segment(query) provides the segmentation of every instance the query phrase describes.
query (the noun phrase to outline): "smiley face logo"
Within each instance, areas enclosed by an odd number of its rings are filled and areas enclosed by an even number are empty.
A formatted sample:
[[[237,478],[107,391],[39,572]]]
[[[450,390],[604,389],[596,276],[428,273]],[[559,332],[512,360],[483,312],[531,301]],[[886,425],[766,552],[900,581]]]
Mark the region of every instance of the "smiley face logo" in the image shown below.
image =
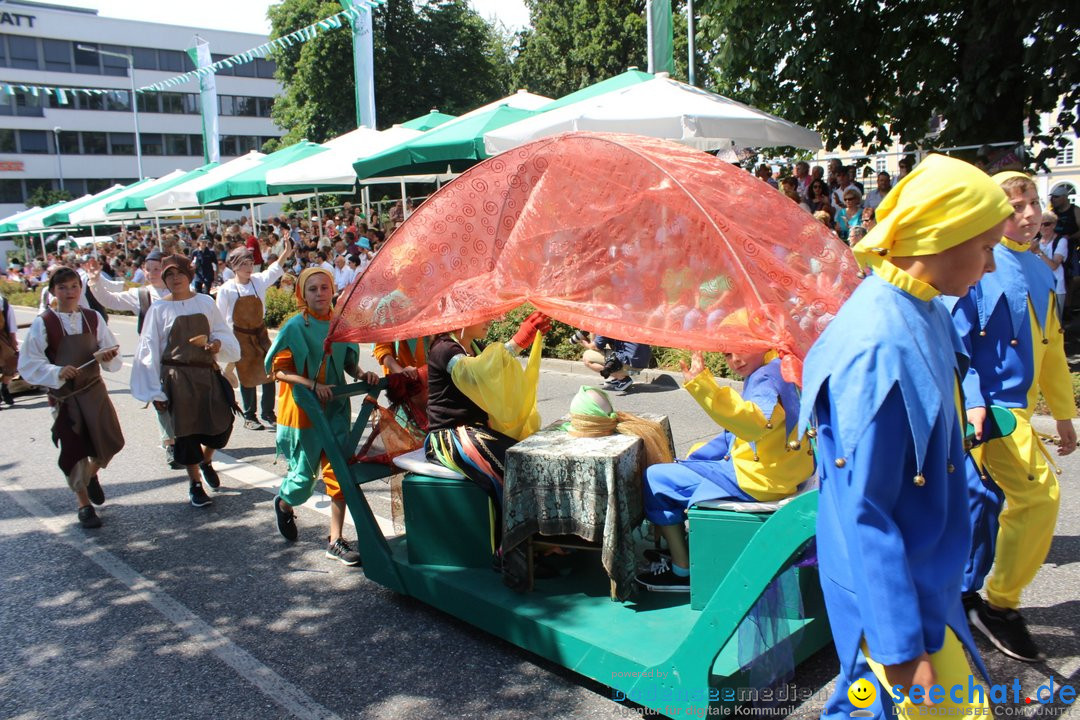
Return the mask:
[[[867,708],[875,701],[876,695],[876,689],[873,683],[865,679],[860,679],[850,685],[847,693],[848,698],[853,705],[858,708]]]

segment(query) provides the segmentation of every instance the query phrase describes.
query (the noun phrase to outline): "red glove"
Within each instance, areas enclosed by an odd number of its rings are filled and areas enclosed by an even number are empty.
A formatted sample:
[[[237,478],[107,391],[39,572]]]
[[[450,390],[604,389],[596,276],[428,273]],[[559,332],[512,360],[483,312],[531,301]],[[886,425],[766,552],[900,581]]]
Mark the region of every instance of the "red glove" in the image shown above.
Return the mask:
[[[531,346],[537,332],[544,333],[551,329],[551,319],[541,312],[535,311],[524,320],[512,340],[517,347],[524,349]]]

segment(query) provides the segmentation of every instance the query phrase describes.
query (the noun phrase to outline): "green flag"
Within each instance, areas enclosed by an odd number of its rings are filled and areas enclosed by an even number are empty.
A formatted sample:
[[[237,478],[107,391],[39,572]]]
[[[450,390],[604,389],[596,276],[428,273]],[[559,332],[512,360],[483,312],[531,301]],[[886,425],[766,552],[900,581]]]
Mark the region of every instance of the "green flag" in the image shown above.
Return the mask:
[[[207,163],[219,161],[218,101],[216,91],[215,72],[210,72],[200,73],[200,101],[202,121],[204,160]],[[209,66],[213,63],[208,42],[196,36],[196,46],[186,51],[196,69]]]
[[[674,59],[673,26],[671,0],[647,0],[647,8],[648,72],[653,73],[666,72],[670,74],[674,72]]]

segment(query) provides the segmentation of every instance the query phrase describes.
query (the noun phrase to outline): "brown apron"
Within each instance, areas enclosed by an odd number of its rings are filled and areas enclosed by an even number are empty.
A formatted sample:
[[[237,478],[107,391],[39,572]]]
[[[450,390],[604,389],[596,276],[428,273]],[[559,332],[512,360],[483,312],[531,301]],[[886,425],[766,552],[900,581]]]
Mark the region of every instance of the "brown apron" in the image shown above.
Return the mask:
[[[103,467],[124,447],[124,439],[119,421],[102,378],[99,363],[94,362],[88,367],[82,368],[76,378],[68,381],[58,390],[49,390],[49,395],[59,408],[52,430],[53,441],[61,448],[59,464],[66,476],[82,458],[92,457]],[[84,318],[82,334],[63,335],[58,344],[53,361],[54,365],[78,367],[90,361],[98,348],[96,333],[91,332]]]
[[[175,437],[194,435],[218,435],[231,429],[233,422],[233,409],[235,398],[226,397],[225,390],[226,384],[220,376],[213,354],[200,345],[192,345],[188,340],[199,335],[210,335],[210,325],[205,315],[200,314],[177,316],[170,331],[162,358],[161,374],[162,388],[168,399]]]
[[[9,336],[17,330],[7,328],[6,301],[0,303],[0,378],[7,379],[14,376],[17,372],[18,354]]]
[[[235,364],[240,383],[243,387],[254,388],[272,381],[271,377],[266,374],[264,366],[266,354],[272,344],[265,324],[263,303],[257,295],[239,297],[234,305],[233,316],[234,334],[240,346],[241,359]]]

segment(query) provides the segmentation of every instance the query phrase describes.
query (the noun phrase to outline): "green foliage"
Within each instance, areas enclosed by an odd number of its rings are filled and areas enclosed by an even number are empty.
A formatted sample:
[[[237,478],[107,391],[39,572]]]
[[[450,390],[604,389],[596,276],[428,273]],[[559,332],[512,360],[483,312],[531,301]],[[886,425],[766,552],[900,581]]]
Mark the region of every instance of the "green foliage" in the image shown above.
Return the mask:
[[[0,280],[0,294],[9,301],[10,304],[18,306],[34,307],[38,307],[40,300],[40,289],[37,291],[26,291],[20,283]]]
[[[265,301],[265,320],[268,327],[279,327],[290,317],[298,312],[298,308],[294,294],[290,291],[271,287],[267,289]]]
[[[506,47],[496,32],[462,0],[429,0],[415,4],[410,0],[391,0],[373,12],[376,111],[379,127],[387,127],[426,113],[433,107],[456,115],[506,95],[509,71]],[[277,76],[285,88],[273,106],[272,116],[276,123],[289,131],[280,143],[287,145],[304,138],[319,143],[356,128],[356,121],[351,29],[346,27],[319,35],[313,40],[275,51]],[[286,0],[269,8],[273,38],[281,37],[342,9],[339,3],[327,0]]]
[[[1080,97],[1080,55],[1076,51],[1080,27],[1074,3],[1064,0],[1022,4],[1011,0],[924,0],[869,4],[856,0],[798,0],[781,4],[748,0],[699,0],[694,7],[698,14],[697,41],[707,59],[713,87],[723,93],[822,131],[828,149],[863,144],[870,153],[887,146],[895,135],[903,143],[942,147],[1022,139],[1025,120],[1033,131],[1039,131],[1040,114],[1062,108],[1053,137],[1076,124],[1075,108]],[[948,120],[938,136],[929,137],[935,116]]]
[[[71,194],[68,190],[50,189],[43,185],[37,185],[27,199],[26,202],[26,208],[39,207],[43,208],[58,202],[68,201],[73,199]]]
[[[633,66],[647,70],[645,0],[525,0],[531,15],[531,28],[518,34],[513,71],[514,86],[556,98],[621,73]],[[673,24],[675,67],[674,78],[687,80],[687,27],[684,0],[674,0],[673,5]],[[696,64],[700,74],[702,66],[700,58]]]
[[[659,368],[681,373],[681,363],[690,364],[690,352],[684,349],[653,346],[653,358]],[[705,352],[705,365],[715,376],[725,378],[734,378],[735,376],[728,367],[721,353]]]

